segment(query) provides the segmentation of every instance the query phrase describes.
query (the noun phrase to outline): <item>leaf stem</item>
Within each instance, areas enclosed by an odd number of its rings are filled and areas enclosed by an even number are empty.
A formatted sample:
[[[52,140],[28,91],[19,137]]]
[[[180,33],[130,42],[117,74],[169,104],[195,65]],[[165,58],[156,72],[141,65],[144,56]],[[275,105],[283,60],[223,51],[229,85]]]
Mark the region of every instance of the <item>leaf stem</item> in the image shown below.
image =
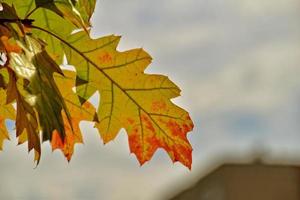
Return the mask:
[[[35,8],[28,13],[25,17],[25,19],[27,19],[40,7],[36,6]]]

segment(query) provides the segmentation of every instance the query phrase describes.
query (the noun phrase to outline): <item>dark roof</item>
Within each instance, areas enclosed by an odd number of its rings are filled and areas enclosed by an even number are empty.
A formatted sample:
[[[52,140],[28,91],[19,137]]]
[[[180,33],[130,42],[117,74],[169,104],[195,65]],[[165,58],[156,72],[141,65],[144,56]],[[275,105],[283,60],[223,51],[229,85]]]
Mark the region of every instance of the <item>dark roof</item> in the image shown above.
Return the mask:
[[[252,164],[229,164],[223,165],[197,182],[194,186],[179,194],[172,198],[174,200],[300,200],[300,167],[294,166],[266,165],[257,163]]]

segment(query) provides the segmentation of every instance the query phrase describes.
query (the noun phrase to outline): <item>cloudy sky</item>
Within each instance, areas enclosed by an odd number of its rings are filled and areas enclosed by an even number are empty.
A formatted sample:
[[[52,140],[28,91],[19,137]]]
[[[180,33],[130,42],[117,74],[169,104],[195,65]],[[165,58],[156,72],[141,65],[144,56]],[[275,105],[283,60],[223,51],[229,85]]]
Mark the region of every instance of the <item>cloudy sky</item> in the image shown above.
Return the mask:
[[[172,164],[165,152],[160,149],[155,155],[151,162],[140,167],[135,157],[129,153],[127,137],[123,131],[116,140],[104,146],[92,124],[84,122],[80,125],[84,133],[85,145],[77,145],[74,157],[69,165],[59,151],[52,153],[48,144],[44,144],[42,160],[37,169],[33,169],[32,156],[27,154],[26,145],[17,147],[14,139],[5,143],[5,151],[0,153],[0,199],[42,200],[63,199],[141,199],[145,200],[164,199],[181,190],[222,162],[242,162],[251,160],[256,156],[261,156],[266,162],[287,163],[299,163],[300,157],[300,77],[300,4],[298,0],[157,0],[99,0],[93,21],[92,37],[98,37],[114,33],[123,36],[120,44],[119,51],[142,46],[155,58],[152,64],[147,70],[148,73],[161,73],[167,75],[183,89],[182,96],[173,100],[190,112],[195,123],[195,130],[188,135],[194,149],[192,171],[188,170],[180,164]]]

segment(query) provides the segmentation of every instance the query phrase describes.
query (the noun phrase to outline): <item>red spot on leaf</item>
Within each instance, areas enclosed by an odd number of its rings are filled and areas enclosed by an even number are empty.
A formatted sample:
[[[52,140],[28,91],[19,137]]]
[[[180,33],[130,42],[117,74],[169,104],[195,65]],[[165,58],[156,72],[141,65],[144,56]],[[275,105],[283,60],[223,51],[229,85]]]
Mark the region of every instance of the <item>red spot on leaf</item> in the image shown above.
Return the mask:
[[[169,120],[171,121],[168,121],[166,125],[167,125],[167,127],[171,130],[172,134],[172,135],[181,137],[185,137],[186,132],[185,131],[177,122],[173,121]]]
[[[133,125],[134,124],[134,120],[130,118],[127,118],[128,123],[131,125]]]
[[[85,102],[83,105],[83,107],[87,110],[89,110],[92,106],[92,104],[88,102]]]
[[[142,149],[141,145],[140,136],[137,134],[134,133],[129,135],[129,139],[130,151],[136,154],[139,159],[141,157],[140,153],[141,155],[141,149]]]
[[[148,136],[146,142],[148,143],[146,144],[150,144],[147,147],[147,156],[148,160],[151,158],[157,149],[158,147],[162,146],[162,142],[154,135],[153,135],[149,137]]]
[[[134,129],[133,130],[133,134],[137,134],[138,133],[138,129],[136,128]]]
[[[155,101],[153,102],[152,103],[151,110],[156,112],[159,111],[165,110],[167,106],[165,102],[161,101]]]
[[[71,126],[66,116],[65,112],[61,113],[63,114],[65,133],[65,137],[63,141],[61,138],[59,132],[55,130],[53,133],[52,137],[51,144],[53,150],[58,149],[60,149],[63,153],[67,159],[69,161],[70,161],[74,151],[74,147],[75,143],[81,143],[82,139],[79,126],[78,125],[80,120],[81,119],[72,117],[71,119],[72,127]]]
[[[112,62],[112,58],[110,54],[106,52],[105,53],[99,56],[99,59],[101,63],[107,63]]]
[[[191,130],[191,126],[190,128],[187,124],[183,124],[183,129],[185,133],[186,131],[186,133],[190,131]]]
[[[176,153],[175,160],[180,162],[187,166],[190,170],[191,169],[192,159],[192,149],[182,145],[180,145],[176,147]]]
[[[151,121],[146,115],[142,115],[141,118],[143,124],[145,124],[146,129],[147,129],[154,133],[155,131],[155,130]]]
[[[156,119],[161,123],[164,124],[169,131],[169,137],[174,139],[168,140],[164,139],[163,137],[159,137],[155,132],[154,126],[151,120],[148,115],[142,113],[141,119],[144,129],[151,130],[147,134],[141,135],[141,134],[136,127],[130,131],[129,138],[130,148],[131,152],[135,154],[141,165],[147,161],[151,159],[151,158],[158,148],[162,148],[167,151],[168,155],[172,160],[174,162],[178,161],[182,163],[190,169],[191,169],[192,159],[192,149],[186,137],[186,135],[191,129],[189,122],[185,123],[178,123],[176,120],[170,119],[168,121],[164,121],[164,119],[160,118]]]

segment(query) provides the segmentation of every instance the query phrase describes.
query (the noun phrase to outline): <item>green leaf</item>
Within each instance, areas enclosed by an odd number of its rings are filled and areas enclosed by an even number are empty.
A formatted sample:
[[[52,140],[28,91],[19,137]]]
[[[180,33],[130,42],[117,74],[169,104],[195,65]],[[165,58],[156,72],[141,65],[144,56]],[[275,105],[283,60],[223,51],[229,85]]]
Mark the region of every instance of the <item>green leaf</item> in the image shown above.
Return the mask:
[[[8,80],[9,82],[9,77],[8,73],[5,68],[1,68],[3,69],[0,69],[0,87],[1,89],[5,89],[7,88]]]
[[[17,9],[16,13],[19,18],[25,18],[25,17],[29,12],[35,8],[34,0],[5,0],[6,3],[3,3],[3,5],[7,4],[11,6],[12,6]]]
[[[90,21],[90,19],[93,13],[94,13],[96,2],[96,0],[80,0],[76,1],[74,0],[75,4],[74,4],[76,8],[80,13],[82,17],[86,24],[87,22],[87,25]]]
[[[51,140],[54,131],[56,131],[63,140],[65,137],[65,130],[62,110],[66,116],[66,119],[71,122],[70,116],[64,100],[54,80],[53,73],[58,73],[62,74],[62,72],[58,65],[52,60],[45,50],[42,42],[35,39],[29,36],[25,36],[24,40],[18,40],[18,44],[24,52],[18,53],[13,52],[9,53],[10,63],[10,67],[16,75],[11,72],[11,86],[9,87],[10,93],[16,93],[15,97],[17,102],[17,135],[22,143],[28,140],[28,147],[29,151],[35,149],[36,156],[35,159],[39,162],[41,150],[40,147],[40,130],[42,133],[42,137],[43,141]]]
[[[46,52],[42,43],[32,37],[26,36],[25,38],[25,42],[19,44],[22,48],[25,54],[11,54],[11,66],[18,75],[29,81],[29,84],[23,88],[32,96],[29,103],[38,111],[39,121],[43,135],[43,141],[51,140],[53,131],[57,130],[61,137],[64,138],[65,134],[63,118],[61,112],[63,109],[70,120],[69,113],[59,90],[54,80],[53,74],[56,72],[62,74],[62,72],[58,65],[52,60]]]
[[[54,12],[60,16],[71,22],[79,28],[83,28],[85,29],[90,26],[89,22],[88,21],[84,21],[80,13],[74,5],[71,0],[35,0],[36,6],[38,7],[42,7],[50,10]]]
[[[13,4],[17,8],[17,12],[20,17],[24,18],[32,11],[35,10],[31,15],[30,14],[30,19],[34,20],[33,24],[42,28],[46,29],[62,38],[66,39],[76,27],[71,23],[66,20],[55,13],[45,8],[38,8],[36,11],[35,9],[35,4],[34,0],[8,0],[8,3]],[[46,50],[51,57],[55,60],[57,64],[61,64],[62,62],[64,52],[62,48],[61,42],[50,36],[46,33],[38,30],[32,30],[32,33],[37,37],[43,40],[47,43]]]

